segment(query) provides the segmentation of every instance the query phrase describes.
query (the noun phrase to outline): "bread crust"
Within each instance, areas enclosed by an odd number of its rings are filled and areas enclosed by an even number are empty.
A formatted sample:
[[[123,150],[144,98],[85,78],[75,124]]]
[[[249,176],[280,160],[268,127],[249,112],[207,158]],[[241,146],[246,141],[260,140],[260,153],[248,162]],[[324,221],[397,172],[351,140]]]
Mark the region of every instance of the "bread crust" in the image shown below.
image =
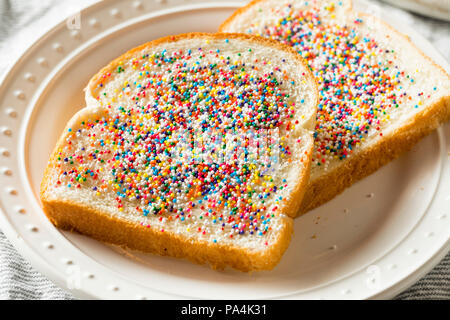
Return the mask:
[[[450,120],[450,93],[433,103],[417,114],[406,123],[389,134],[375,144],[365,149],[361,152],[350,157],[340,165],[321,177],[309,181],[306,193],[297,216],[300,216],[313,209],[327,202],[340,194],[353,184],[375,172],[380,168],[410,150],[415,144],[438,128],[441,124]],[[365,13],[357,12],[358,16],[365,16],[375,20],[389,30],[392,34],[407,40],[410,45],[426,60],[441,72],[445,74],[450,82],[450,77],[444,69],[414,45],[408,36],[401,33],[385,22],[375,17]],[[330,185],[330,181],[335,182]]]
[[[50,186],[51,182],[51,175],[57,164],[57,153],[59,148],[64,145],[69,127],[73,127],[83,119],[89,116],[89,110],[85,108],[70,120],[51,155],[41,183],[40,197],[45,214],[56,227],[66,230],[82,233],[100,241],[139,251],[188,259],[193,262],[201,264],[208,263],[213,269],[222,269],[228,266],[244,272],[272,269],[278,263],[289,244],[293,230],[293,220],[286,215],[295,216],[305,192],[309,174],[313,147],[312,128],[310,138],[307,142],[306,154],[302,158],[306,165],[297,184],[293,189],[291,196],[280,210],[282,225],[276,236],[276,240],[268,246],[262,250],[245,249],[235,246],[184,237],[169,231],[162,232],[136,223],[121,219],[81,203],[56,199],[51,196]],[[318,91],[316,81],[303,59],[291,48],[273,40],[238,34],[220,34],[190,33],[185,35],[171,36],[149,42],[129,51],[113,61],[94,76],[87,86],[87,90],[94,90],[101,80],[103,74],[116,68],[119,62],[130,57],[143,50],[163,43],[199,37],[213,39],[239,39],[253,41],[278,48],[291,53],[293,58],[302,63],[305,68],[306,78],[313,83],[315,88],[315,109],[318,102]],[[108,113],[106,109],[99,108],[95,114]]]
[[[265,1],[267,0],[252,0],[246,5],[234,11],[232,15],[227,18],[219,27],[218,31],[221,32],[227,32],[225,31],[229,24],[231,24],[234,19],[241,14],[251,7],[252,7],[258,3]]]
[[[429,105],[422,111],[418,113],[405,124],[395,130],[376,143],[356,153],[331,170],[317,178],[309,180],[304,197],[299,210],[295,215],[298,217],[332,199],[356,182],[373,173],[383,166],[411,149],[416,143],[439,127],[443,123],[450,120],[450,94]],[[409,37],[399,32],[385,22],[369,14],[353,11],[351,1],[349,1],[346,11],[374,19],[388,29],[393,36],[402,37],[426,60],[446,76],[450,82],[450,77],[442,67],[438,65],[413,44]],[[247,5],[237,10],[218,28],[223,33],[236,17],[255,5],[268,0],[253,0]]]

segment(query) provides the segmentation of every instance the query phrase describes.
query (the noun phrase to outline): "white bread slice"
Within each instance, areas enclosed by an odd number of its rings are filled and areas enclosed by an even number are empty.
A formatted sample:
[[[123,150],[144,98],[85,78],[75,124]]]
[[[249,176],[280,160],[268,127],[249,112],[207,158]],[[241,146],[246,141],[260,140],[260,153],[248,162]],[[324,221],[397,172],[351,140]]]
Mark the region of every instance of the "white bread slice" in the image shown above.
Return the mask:
[[[408,38],[373,16],[353,11],[350,0],[335,1],[321,0],[257,0],[238,10],[220,26],[220,32],[240,32],[272,38],[294,47],[308,62],[318,80],[320,95],[316,124],[315,143],[310,181],[298,216],[330,200],[357,181],[371,173],[408,150],[420,139],[431,132],[450,118],[450,80],[448,74],[412,44]]]
[[[71,119],[52,153],[41,184],[41,199],[46,216],[59,228],[76,231],[102,241],[136,250],[183,258],[199,263],[209,263],[214,269],[229,266],[244,271],[271,269],[277,264],[290,241],[294,216],[299,207],[309,177],[318,91],[315,79],[303,60],[294,50],[275,41],[246,35],[191,33],[152,41],[130,51],[113,61],[92,78],[86,89],[86,106]],[[264,148],[255,149],[252,143],[237,145],[259,128],[262,137],[283,138],[266,144],[260,139],[253,140],[265,148],[272,147],[273,157],[279,149],[279,157],[263,158]],[[230,158],[217,156],[223,149]]]

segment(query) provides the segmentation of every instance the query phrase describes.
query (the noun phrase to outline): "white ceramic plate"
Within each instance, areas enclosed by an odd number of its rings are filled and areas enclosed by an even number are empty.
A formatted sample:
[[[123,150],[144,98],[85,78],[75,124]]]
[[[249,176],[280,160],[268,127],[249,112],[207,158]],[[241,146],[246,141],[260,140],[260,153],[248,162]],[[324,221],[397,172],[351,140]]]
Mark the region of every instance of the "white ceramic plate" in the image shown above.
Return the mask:
[[[39,185],[47,159],[67,120],[84,105],[83,89],[91,75],[112,59],[131,48],[152,39],[166,35],[192,31],[215,31],[218,25],[243,2],[179,0],[156,1],[127,1],[112,0],[101,2],[81,11],[81,30],[69,30],[64,22],[54,28],[36,43],[17,61],[3,81],[0,90],[0,226],[20,252],[37,268],[62,287],[71,289],[77,297],[118,298],[214,298],[225,299],[288,298],[325,299],[334,298],[357,299],[391,297],[413,283],[443,257],[449,248],[450,222],[450,125],[440,129],[417,145],[411,152],[355,185],[331,202],[296,220],[294,238],[282,261],[273,271],[246,274],[230,270],[219,272],[184,261],[163,257],[120,251],[83,236],[59,231],[44,217],[38,201]],[[396,27],[411,36],[412,40],[436,61],[450,71],[448,64],[424,39],[405,26],[389,20],[387,12],[382,15]],[[364,2],[358,2],[363,9],[367,7]]]

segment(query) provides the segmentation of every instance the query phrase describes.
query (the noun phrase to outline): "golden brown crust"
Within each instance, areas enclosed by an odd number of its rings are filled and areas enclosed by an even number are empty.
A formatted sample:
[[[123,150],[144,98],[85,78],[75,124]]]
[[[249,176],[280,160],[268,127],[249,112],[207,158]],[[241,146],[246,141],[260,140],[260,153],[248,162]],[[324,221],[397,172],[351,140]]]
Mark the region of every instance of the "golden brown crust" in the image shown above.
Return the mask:
[[[233,20],[238,16],[244,12],[249,8],[252,7],[258,3],[265,1],[267,0],[252,0],[246,5],[240,8],[233,12],[233,14],[224,21],[219,27],[218,31],[221,32],[226,32],[224,31]]]
[[[81,112],[73,117],[58,142],[51,156],[42,181],[40,196],[45,214],[55,226],[63,229],[76,231],[90,236],[98,240],[136,250],[187,259],[197,263],[208,263],[214,268],[223,268],[227,266],[243,271],[270,270],[278,263],[289,244],[293,228],[293,219],[283,216],[281,229],[277,231],[276,240],[266,248],[258,250],[244,249],[240,247],[199,240],[195,241],[168,231],[163,232],[112,216],[81,203],[60,200],[52,198],[49,191],[52,173],[57,163],[56,159],[58,150],[64,144],[67,133],[66,129],[88,115]],[[305,61],[297,54],[295,50],[276,41],[252,36],[237,34],[218,34],[191,33],[182,35],[165,37],[148,43],[131,50],[113,61],[94,76],[88,84],[88,90],[94,90],[101,80],[103,74],[115,69],[120,61],[128,59],[145,48],[149,48],[163,43],[199,37],[203,37],[211,39],[238,39],[254,41],[260,44],[270,45],[289,53],[305,67],[306,76],[316,88],[315,93],[315,107],[318,102],[318,93],[317,84]],[[310,164],[313,146],[311,134],[310,146],[302,160],[306,163],[305,169],[288,202],[279,210],[285,214],[295,216],[304,194],[310,169]]]
[[[384,165],[395,159],[408,150],[422,138],[433,131],[443,122],[450,120],[450,94],[442,98],[419,113],[406,124],[399,128],[389,135],[385,135],[384,139],[342,162],[339,166],[315,179],[309,181],[300,209],[296,214],[299,216],[329,201],[359,180],[371,174]],[[354,13],[375,19],[386,27],[391,34],[406,39],[414,49],[418,51],[427,61],[448,77],[448,75],[442,67],[438,65],[413,44],[409,38],[396,30],[388,24],[381,20],[368,14],[359,12]],[[241,14],[251,7],[259,3],[268,0],[254,0],[247,5],[237,10],[220,26],[219,31],[224,32],[237,16]],[[352,11],[350,0],[348,10]]]
[[[44,196],[42,200],[44,211],[51,222],[57,227],[65,230],[79,232],[100,241],[143,252],[188,259],[193,262],[200,264],[208,263],[213,269],[222,269],[228,266],[244,272],[263,270],[270,270],[278,263],[289,244],[292,232],[293,221],[289,218],[285,219],[276,242],[265,250],[246,250],[242,248],[204,241],[193,241],[170,232],[163,232],[142,226],[140,224],[113,217],[98,210],[91,208],[80,203],[68,202],[48,199]]]

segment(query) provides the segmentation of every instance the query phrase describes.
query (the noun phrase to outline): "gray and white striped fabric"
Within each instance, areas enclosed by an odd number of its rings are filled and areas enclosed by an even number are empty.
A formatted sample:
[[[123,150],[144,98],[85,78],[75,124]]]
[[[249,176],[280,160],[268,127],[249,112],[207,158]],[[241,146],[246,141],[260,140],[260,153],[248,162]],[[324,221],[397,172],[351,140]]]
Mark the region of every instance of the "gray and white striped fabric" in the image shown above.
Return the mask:
[[[0,0],[0,75],[4,72],[7,66],[11,65],[18,55],[22,51],[53,25],[60,21],[63,16],[70,16],[96,0]],[[35,270],[15,249],[0,230],[0,299],[75,299],[70,293],[56,286],[44,276]],[[450,253],[449,255],[427,275],[413,286],[395,298],[399,299],[450,299]],[[450,24],[414,15],[398,9],[389,8],[390,12],[396,15],[406,23],[413,25],[416,30],[431,41],[438,50],[450,61]]]

